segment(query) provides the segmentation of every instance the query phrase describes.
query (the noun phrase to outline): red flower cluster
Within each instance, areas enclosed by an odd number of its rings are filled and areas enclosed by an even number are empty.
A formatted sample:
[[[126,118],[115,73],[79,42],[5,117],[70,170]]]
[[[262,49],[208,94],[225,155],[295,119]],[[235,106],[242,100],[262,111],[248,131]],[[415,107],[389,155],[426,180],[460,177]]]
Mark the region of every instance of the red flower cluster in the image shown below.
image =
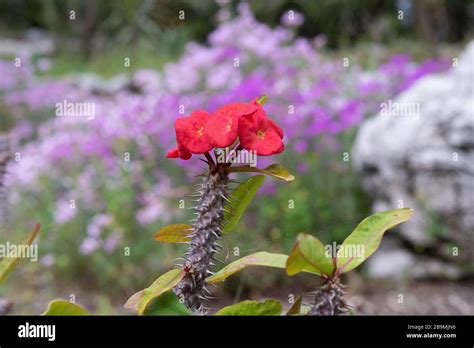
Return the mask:
[[[256,100],[250,103],[233,103],[225,105],[212,114],[202,110],[193,111],[190,116],[177,119],[175,123],[176,136],[178,147],[169,151],[167,155],[168,158],[176,158],[189,159],[192,154],[203,154],[214,148],[223,148],[233,145],[239,137],[241,147],[250,151],[255,151],[258,155],[267,156],[279,153],[285,149],[282,140],[284,134],[282,129],[272,120],[268,117],[260,104]]]

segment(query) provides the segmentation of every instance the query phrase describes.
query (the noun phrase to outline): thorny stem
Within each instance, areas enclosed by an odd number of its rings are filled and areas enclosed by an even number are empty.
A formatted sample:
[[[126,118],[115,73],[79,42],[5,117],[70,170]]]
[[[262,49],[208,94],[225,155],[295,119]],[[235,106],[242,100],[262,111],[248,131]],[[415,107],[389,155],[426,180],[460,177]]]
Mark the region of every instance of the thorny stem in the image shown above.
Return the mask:
[[[6,192],[5,183],[6,169],[9,161],[11,160],[9,139],[8,134],[4,134],[0,133],[0,222],[2,226],[6,221]]]
[[[196,192],[199,196],[195,210],[196,217],[193,227],[192,239],[189,243],[189,247],[184,259],[182,267],[186,272],[185,278],[173,289],[177,296],[184,301],[185,305],[190,309],[198,313],[205,313],[203,303],[207,298],[208,292],[205,286],[205,279],[212,273],[210,269],[215,259],[215,254],[220,247],[217,243],[222,233],[221,228],[224,212],[224,207],[228,199],[227,187],[228,181],[228,175],[218,163],[210,169],[209,173],[205,175],[202,183]]]
[[[216,165],[212,157],[209,153],[210,152],[207,152],[206,151],[205,156],[208,161],[209,167],[211,171],[215,168]]]
[[[348,307],[344,297],[345,295],[344,286],[340,282],[340,275],[345,267],[347,266],[347,263],[341,267],[337,267],[337,257],[333,257],[332,260],[334,268],[332,275],[327,275],[322,273],[323,282],[319,289],[314,292],[314,299],[311,305],[309,315],[327,315],[334,316],[342,314],[346,312]]]
[[[344,296],[345,296],[344,285],[341,284],[338,276],[333,276],[331,277],[324,278],[323,283],[314,293],[314,299],[309,311],[309,315],[335,316],[346,313],[348,306]]]

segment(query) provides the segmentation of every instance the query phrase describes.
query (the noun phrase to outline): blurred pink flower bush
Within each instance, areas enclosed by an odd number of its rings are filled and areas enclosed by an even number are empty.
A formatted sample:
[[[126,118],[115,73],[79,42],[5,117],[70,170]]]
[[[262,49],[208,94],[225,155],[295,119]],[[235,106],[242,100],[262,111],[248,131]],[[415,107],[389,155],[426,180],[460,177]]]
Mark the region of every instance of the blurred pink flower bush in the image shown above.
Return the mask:
[[[264,94],[273,96],[265,106],[268,113],[285,131],[285,142],[289,153],[311,153],[336,142],[333,136],[357,125],[363,118],[377,112],[381,103],[408,87],[421,76],[448,68],[444,61],[430,61],[417,65],[407,56],[397,54],[375,71],[364,71],[353,63],[344,68],[342,60],[329,60],[319,53],[320,44],[307,39],[295,37],[290,27],[271,28],[257,21],[247,6],[242,5],[238,16],[219,25],[209,37],[207,45],[189,42],[181,59],[165,66],[162,72],[142,70],[132,75],[132,84],[140,90],[123,88],[111,94],[102,93],[83,87],[70,77],[58,79],[37,79],[32,64],[24,63],[21,68],[12,68],[12,62],[0,61],[1,78],[0,89],[4,103],[18,121],[12,135],[20,150],[21,159],[10,167],[11,204],[15,207],[39,199],[35,214],[55,226],[55,231],[77,219],[87,224],[77,229],[74,242],[81,254],[89,254],[100,248],[109,252],[131,240],[137,230],[164,223],[179,214],[178,201],[186,192],[179,188],[179,178],[187,174],[189,179],[194,171],[170,172],[172,166],[165,164],[165,151],[174,145],[173,123],[176,118],[198,108],[212,111],[225,104],[235,101],[247,101]],[[65,101],[95,103],[94,119],[83,117],[57,117],[54,112],[55,104]],[[302,172],[309,170],[302,161],[296,168]],[[16,214],[29,214],[26,204],[24,210],[16,209]],[[75,202],[75,211],[70,211],[71,199]],[[269,187],[263,191],[272,194],[275,188]],[[37,197],[46,197],[55,201],[46,202]],[[108,235],[102,235],[100,230],[108,230]],[[193,165],[180,160],[188,168]],[[297,14],[298,22],[305,20]]]

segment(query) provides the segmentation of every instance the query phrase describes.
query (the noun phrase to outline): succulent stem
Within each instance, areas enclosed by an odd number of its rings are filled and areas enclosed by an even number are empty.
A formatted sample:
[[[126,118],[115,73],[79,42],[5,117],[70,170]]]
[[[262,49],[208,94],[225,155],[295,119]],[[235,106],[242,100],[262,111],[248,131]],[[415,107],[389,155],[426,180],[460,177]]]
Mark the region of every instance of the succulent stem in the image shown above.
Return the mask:
[[[203,302],[206,298],[205,278],[211,274],[210,268],[213,263],[215,254],[218,248],[217,242],[221,234],[221,225],[224,213],[224,207],[226,203],[228,195],[227,191],[228,175],[225,171],[218,168],[218,170],[211,170],[204,178],[202,184],[198,187],[197,191],[199,195],[196,208],[197,218],[193,225],[193,232],[190,244],[182,266],[186,273],[182,281],[173,289],[177,296],[184,301],[185,305],[190,309],[196,312],[203,312]]]
[[[6,221],[6,196],[5,181],[6,171],[7,165],[11,158],[10,153],[9,138],[7,133],[0,133],[0,222],[2,226]]]
[[[314,294],[314,301],[311,306],[309,313],[309,315],[336,316],[347,312],[347,304],[344,298],[345,294],[344,287],[340,282],[338,277],[326,278],[321,286]]]

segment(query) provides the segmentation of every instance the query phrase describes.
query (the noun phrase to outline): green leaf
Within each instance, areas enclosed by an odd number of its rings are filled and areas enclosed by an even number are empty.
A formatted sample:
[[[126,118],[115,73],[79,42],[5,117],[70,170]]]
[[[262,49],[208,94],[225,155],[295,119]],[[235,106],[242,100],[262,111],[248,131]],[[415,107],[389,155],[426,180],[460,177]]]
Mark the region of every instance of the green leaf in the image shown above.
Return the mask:
[[[91,314],[79,305],[63,300],[53,300],[48,306],[46,310],[42,315],[47,316],[87,316]]]
[[[358,266],[377,250],[381,242],[383,236],[386,231],[405,221],[409,220],[413,214],[415,210],[408,208],[387,211],[374,214],[364,219],[344,241],[341,248],[338,252],[337,263],[338,273],[342,273],[350,271]]]
[[[231,263],[210,277],[206,278],[206,282],[211,283],[216,283],[224,280],[233,274],[238,272],[243,269],[252,266],[263,266],[279,268],[284,269],[287,258],[287,256],[282,254],[274,254],[262,251],[246,256]]]
[[[193,226],[186,224],[171,224],[164,227],[158,231],[155,235],[155,240],[165,243],[182,243],[191,241],[193,239],[189,236],[193,233]]]
[[[303,296],[302,298],[301,294],[293,304],[286,314],[286,316],[294,315],[298,315],[301,314],[301,309]]]
[[[280,302],[274,299],[270,299],[260,303],[257,301],[244,301],[230,306],[224,307],[214,314],[217,316],[276,316],[281,315],[282,310],[282,306]]]
[[[141,296],[143,295],[144,290],[140,290],[142,291],[137,292],[130,297],[127,301],[124,306],[124,308],[136,311],[138,311],[138,308]]]
[[[294,181],[295,177],[291,174],[289,172],[286,168],[279,164],[273,164],[264,169],[263,173],[288,182],[290,182]]]
[[[247,172],[258,173],[268,175],[287,182],[291,182],[295,180],[295,177],[291,174],[289,172],[286,168],[279,164],[273,164],[264,169],[260,169],[255,167],[248,166],[230,167],[225,170],[229,173]]]
[[[186,316],[193,315],[193,312],[187,308],[184,304],[180,302],[177,296],[171,291],[167,291],[160,296],[151,301],[149,305],[146,308],[143,314],[147,316],[158,315],[175,315]]]
[[[125,305],[125,308],[136,310],[141,316],[144,313],[151,301],[158,297],[164,293],[171,289],[175,286],[182,280],[185,275],[184,271],[180,269],[173,269],[160,276],[151,286],[135,294],[130,297]]]
[[[322,274],[331,275],[334,270],[334,266],[332,257],[327,257],[326,254],[324,245],[315,237],[309,234],[299,234],[296,242],[287,260],[286,267],[287,274],[291,276],[305,270],[307,270],[317,274]]]
[[[238,186],[232,193],[229,198],[230,202],[226,204],[224,214],[224,219],[226,222],[222,228],[223,233],[228,233],[232,231],[239,221],[248,206],[253,199],[256,193],[261,186],[265,178],[263,175],[257,175],[249,178]]]
[[[21,259],[21,257],[13,257],[11,258],[4,258],[0,263],[0,283],[2,283],[6,278],[13,270]],[[31,245],[34,240],[38,234],[40,229],[40,224],[36,224],[33,230],[22,243],[24,245]]]

